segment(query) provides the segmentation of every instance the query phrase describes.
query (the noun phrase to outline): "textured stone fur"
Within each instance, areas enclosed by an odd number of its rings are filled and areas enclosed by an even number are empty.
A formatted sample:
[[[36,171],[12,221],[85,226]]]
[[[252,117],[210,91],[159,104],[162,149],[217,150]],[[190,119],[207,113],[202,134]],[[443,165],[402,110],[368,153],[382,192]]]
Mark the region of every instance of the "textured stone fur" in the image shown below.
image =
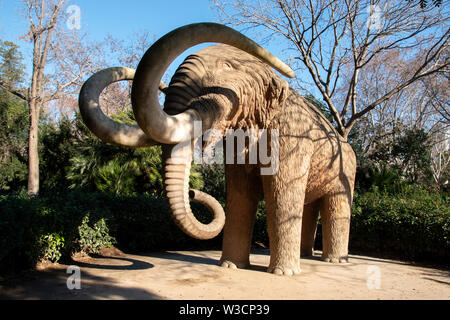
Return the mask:
[[[170,84],[166,99],[165,109],[168,114],[175,114],[193,107],[200,112],[203,120],[222,132],[230,128],[279,129],[279,168],[275,175],[260,176],[260,165],[226,165],[226,218],[221,265],[232,268],[248,266],[251,240],[257,205],[263,195],[266,202],[266,208],[271,257],[268,271],[277,274],[292,275],[300,272],[300,251],[303,256],[312,255],[319,211],[323,226],[323,261],[342,262],[347,260],[351,209],[356,163],[355,155],[349,144],[342,139],[333,127],[318,110],[296,92],[268,66],[245,52],[226,45],[217,45],[202,50],[187,58],[177,71]]]

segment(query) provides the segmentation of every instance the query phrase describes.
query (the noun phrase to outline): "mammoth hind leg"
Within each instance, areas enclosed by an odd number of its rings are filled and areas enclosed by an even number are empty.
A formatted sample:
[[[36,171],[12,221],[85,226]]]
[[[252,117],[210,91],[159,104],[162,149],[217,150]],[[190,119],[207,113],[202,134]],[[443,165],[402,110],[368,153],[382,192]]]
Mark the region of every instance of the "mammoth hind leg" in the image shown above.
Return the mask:
[[[324,196],[320,209],[322,224],[322,234],[323,247],[322,260],[333,263],[346,262],[348,261],[348,247],[350,227],[351,207],[351,197],[343,193]]]
[[[320,208],[320,199],[308,204],[304,206],[302,223],[301,242],[301,247],[300,252],[302,257],[312,256],[314,252],[314,246],[316,235],[318,221],[318,217]]]

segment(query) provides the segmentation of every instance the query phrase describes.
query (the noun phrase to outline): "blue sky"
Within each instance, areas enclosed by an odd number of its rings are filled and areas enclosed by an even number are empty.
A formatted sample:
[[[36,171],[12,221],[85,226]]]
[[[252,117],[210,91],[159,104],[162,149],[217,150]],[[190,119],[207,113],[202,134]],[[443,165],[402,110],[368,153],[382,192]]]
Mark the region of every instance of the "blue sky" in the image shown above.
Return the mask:
[[[81,20],[81,33],[87,33],[92,40],[102,41],[109,33],[118,39],[125,39],[140,31],[147,30],[156,39],[176,28],[188,24],[198,22],[215,22],[215,12],[211,8],[211,2],[207,0],[170,0],[166,1],[144,0],[74,0],[68,1],[68,5],[76,5],[80,8]],[[22,14],[24,6],[21,0],[0,0],[0,39],[13,42],[19,45],[23,54],[27,68],[27,73],[31,74],[31,56],[32,46],[19,38],[28,32],[27,20]],[[178,58],[179,63],[182,58]]]
[[[187,24],[197,22],[214,21],[214,11],[210,9],[210,0],[170,0],[166,1],[154,0],[72,0],[69,4],[77,5],[81,10],[81,28],[95,39],[102,40],[109,32],[119,38],[125,37],[136,31],[147,30],[159,37],[177,27]],[[20,0],[0,0],[0,37],[5,40],[17,42],[19,37],[26,32],[27,21],[21,15],[21,11],[24,6]]]
[[[157,39],[176,28],[187,24],[199,22],[218,22],[216,11],[212,7],[212,0],[77,0],[67,0],[66,4],[80,7],[81,23],[81,34],[87,34],[91,40],[103,41],[109,33],[117,39],[126,39],[142,31],[147,31]],[[31,76],[32,50],[32,45],[19,38],[28,32],[28,23],[23,13],[25,6],[21,0],[0,0],[0,39],[18,44],[24,57],[27,75]],[[177,67],[187,55],[207,45],[200,45],[188,50],[173,63],[166,74],[170,77]],[[283,59],[282,46],[272,43],[264,45],[266,49]]]

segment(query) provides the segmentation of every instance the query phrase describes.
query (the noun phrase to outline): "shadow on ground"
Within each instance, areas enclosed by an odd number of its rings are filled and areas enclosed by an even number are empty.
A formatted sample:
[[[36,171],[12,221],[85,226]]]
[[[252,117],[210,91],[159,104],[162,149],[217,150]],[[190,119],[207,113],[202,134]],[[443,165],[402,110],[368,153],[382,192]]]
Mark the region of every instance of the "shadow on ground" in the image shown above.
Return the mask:
[[[219,266],[219,259],[214,259],[205,255],[207,254],[201,255],[198,252],[197,255],[190,255],[182,253],[176,252],[164,252],[162,255],[165,259],[178,261],[183,262],[189,262],[195,264],[208,265],[212,265]],[[254,271],[263,272],[267,272],[267,266],[264,266],[256,264],[252,264],[248,269]],[[251,253],[253,254],[270,255],[269,250],[258,250]],[[146,254],[150,257],[155,256],[159,256],[162,254]]]
[[[0,299],[88,300],[101,299],[161,300],[166,299],[223,299],[241,294],[242,298],[257,297],[261,298],[312,299],[338,298],[348,299],[356,297],[367,299],[389,299],[446,298],[450,293],[450,273],[448,269],[435,269],[413,266],[407,263],[363,256],[350,255],[350,264],[331,264],[320,261],[320,251],[311,257],[303,257],[302,275],[290,278],[280,277],[265,274],[269,260],[269,250],[252,250],[252,267],[242,272],[212,267],[218,265],[221,251],[197,251],[157,252],[139,255],[115,254],[78,258],[66,265],[52,263],[43,269],[23,274],[15,279],[0,282]],[[367,290],[367,266],[378,266],[382,272],[383,290],[375,292]],[[66,271],[71,264],[81,269],[81,290],[69,290],[67,283],[72,274]],[[329,291],[330,295],[324,297],[323,293]]]
[[[109,270],[120,270],[124,271],[143,270],[154,268],[153,264],[126,257],[107,257],[95,256],[86,262],[80,261],[72,261],[74,265],[81,268],[81,289],[69,289],[67,283],[74,281],[68,280],[73,274],[67,272],[67,266],[55,264],[43,270],[34,270],[20,275],[19,277],[0,283],[0,300],[72,300],[117,299],[156,300],[162,299],[158,295],[149,291],[140,288],[126,287],[117,283],[113,277],[108,277],[95,275],[96,269]],[[121,265],[111,265],[109,261],[116,261]]]
[[[146,254],[146,256],[151,257],[163,257],[164,259],[180,261],[194,263],[194,264],[213,265],[217,265],[219,260],[208,257],[205,253],[205,255],[189,255],[177,252],[165,252],[163,253],[154,253]]]
[[[89,261],[91,262],[75,261],[74,262],[75,265],[82,268],[100,269],[109,270],[143,270],[152,268],[155,266],[152,264],[147,262],[129,258],[123,257],[99,256],[94,255]],[[103,261],[107,259],[110,260],[115,260],[119,262],[128,262],[128,264],[122,265],[124,264],[114,265],[98,263],[93,263],[90,261],[95,261],[97,260],[101,262],[103,258]]]

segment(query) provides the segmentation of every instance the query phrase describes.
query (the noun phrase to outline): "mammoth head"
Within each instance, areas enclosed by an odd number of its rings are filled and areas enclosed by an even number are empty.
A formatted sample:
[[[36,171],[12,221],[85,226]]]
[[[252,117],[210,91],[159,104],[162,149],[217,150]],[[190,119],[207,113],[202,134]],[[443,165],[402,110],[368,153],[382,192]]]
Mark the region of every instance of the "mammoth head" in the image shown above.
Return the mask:
[[[279,109],[278,106],[282,104],[287,96],[288,86],[287,82],[279,77],[259,59],[235,47],[221,44],[205,48],[186,58],[174,75],[166,92],[164,107],[165,112],[172,115],[182,113],[189,109],[196,110],[208,128],[212,127],[217,130],[221,130],[223,135],[226,128],[264,127]]]
[[[151,46],[141,60],[136,71],[126,68],[112,68],[101,71],[92,76],[83,86],[80,92],[79,105],[82,118],[91,131],[104,141],[127,147],[143,147],[161,144],[163,148],[165,188],[167,198],[172,217],[184,232],[193,237],[201,239],[209,239],[215,237],[223,228],[225,217],[222,206],[212,197],[199,191],[188,189],[192,155],[190,141],[214,126],[223,129],[239,126],[250,119],[256,123],[263,123],[269,120],[280,103],[287,97],[287,84],[263,63],[268,64],[286,76],[294,77],[293,71],[273,55],[252,41],[233,29],[215,23],[203,23],[185,26],[170,32]],[[133,79],[133,83],[131,96],[133,109],[138,126],[117,123],[104,115],[99,106],[99,96],[103,89],[112,82]],[[159,104],[158,93],[161,78],[172,61],[188,48],[203,42],[217,42],[225,44],[204,49],[186,59],[178,69],[169,86],[165,89],[166,99],[163,110]],[[189,203],[190,199],[201,202],[213,212],[214,218],[210,224],[202,224],[193,215]],[[202,122],[203,132],[197,133],[193,126],[196,121]]]

